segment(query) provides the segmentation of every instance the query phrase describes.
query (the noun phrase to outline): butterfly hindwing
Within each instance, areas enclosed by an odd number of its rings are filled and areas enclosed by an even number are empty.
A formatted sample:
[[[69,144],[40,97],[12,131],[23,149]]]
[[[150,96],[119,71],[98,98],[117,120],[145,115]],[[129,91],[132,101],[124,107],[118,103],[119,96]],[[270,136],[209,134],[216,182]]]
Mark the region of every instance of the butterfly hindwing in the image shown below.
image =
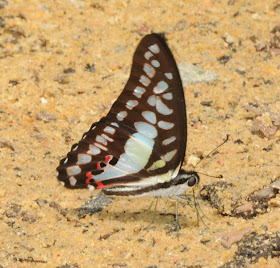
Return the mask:
[[[122,185],[133,185],[141,188],[171,179],[176,176],[184,158],[186,145],[186,113],[183,89],[179,73],[173,56],[163,38],[156,34],[152,34],[144,37],[138,46],[134,55],[130,77],[123,91],[116,101],[107,115],[98,122],[92,125],[91,129],[86,133],[78,144],[73,146],[65,159],[61,160],[60,165],[57,169],[59,173],[58,178],[65,183],[65,186],[72,188],[82,188],[91,185],[97,188],[115,187]]]

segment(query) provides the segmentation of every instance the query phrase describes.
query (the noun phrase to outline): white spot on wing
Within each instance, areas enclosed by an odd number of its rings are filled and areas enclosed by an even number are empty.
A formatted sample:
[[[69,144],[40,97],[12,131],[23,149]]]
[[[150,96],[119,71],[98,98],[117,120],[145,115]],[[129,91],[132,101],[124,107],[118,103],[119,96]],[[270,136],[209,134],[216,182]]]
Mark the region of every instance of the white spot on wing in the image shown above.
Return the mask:
[[[113,142],[114,140],[106,135],[107,134],[101,134],[102,137],[110,142]]]
[[[153,95],[149,97],[147,101],[150,106],[155,106],[156,104],[156,97],[157,96]]]
[[[71,186],[75,186],[77,181],[75,178],[76,177],[71,176],[69,179],[70,183]]]
[[[138,101],[136,100],[129,100],[128,102],[127,100],[126,107],[127,109],[131,110],[138,105]]]
[[[169,80],[173,79],[173,77],[172,73],[165,73],[165,75]]]
[[[94,145],[90,144],[89,147],[89,151],[88,149],[87,154],[94,155],[96,155],[101,153],[101,150]]]
[[[143,71],[144,70],[147,75],[151,78],[153,78],[155,74],[155,70],[150,64],[146,63],[144,65]]]
[[[168,89],[168,85],[165,81],[161,81],[154,87],[153,92],[156,94],[160,94],[167,90]]]
[[[81,168],[77,165],[75,165],[73,166],[67,167],[66,170],[68,176],[71,176],[79,174],[81,172]]]
[[[78,149],[78,145],[76,145],[72,150],[72,151],[76,151]]]
[[[153,126],[145,122],[138,122],[134,123],[134,125],[137,131],[142,134],[148,137],[153,139],[153,138],[157,137],[158,133],[157,134],[157,129]]]
[[[109,126],[107,126],[104,128],[104,132],[108,133],[112,135],[115,133],[115,129]]]
[[[159,127],[165,130],[168,130],[173,128],[174,127],[174,123],[167,122],[165,121],[159,121],[158,124]]]
[[[112,122],[111,125],[116,127],[119,128],[119,124],[115,122]]]
[[[146,53],[145,51],[144,57],[148,60],[154,55],[149,51],[147,51]]]
[[[96,136],[96,141],[106,146],[107,144],[107,140],[103,139],[105,138],[99,135]]]
[[[142,114],[143,117],[149,122],[153,124],[155,124],[157,120],[156,115],[154,112],[148,111],[143,111]]]
[[[92,158],[92,156],[87,154],[78,154],[78,160],[76,164],[79,165],[87,164],[87,163],[91,162]]]
[[[169,109],[161,100],[159,96],[157,96],[156,105],[156,110],[160,113],[164,115],[169,115],[173,113],[173,109]]]
[[[127,112],[126,111],[122,111],[117,114],[117,118],[119,121],[123,121],[126,116],[127,116]]]
[[[142,87],[139,87],[139,86],[135,88],[133,94],[135,96],[138,98],[141,98],[142,96],[146,91],[146,89]]]
[[[151,63],[154,67],[158,68],[160,65],[159,61],[155,60],[152,60]]]
[[[172,142],[176,140],[176,137],[174,136],[171,137],[166,139],[161,143],[166,146],[167,145],[171,144]]]
[[[156,44],[153,45],[148,48],[152,51],[150,52],[153,52],[154,54],[158,54],[160,51],[159,46]]]
[[[94,143],[94,145],[102,150],[107,151],[108,149],[100,144],[96,143]]]
[[[149,85],[151,82],[151,80],[147,77],[143,75],[142,74],[139,80],[140,83],[145,86],[149,86]]]
[[[164,155],[164,158],[166,162],[171,161],[169,160],[173,160],[172,159],[175,155],[177,153],[177,149],[174,150],[169,152]]]
[[[173,98],[173,94],[171,93],[166,93],[162,95],[163,98],[167,100],[172,100]]]

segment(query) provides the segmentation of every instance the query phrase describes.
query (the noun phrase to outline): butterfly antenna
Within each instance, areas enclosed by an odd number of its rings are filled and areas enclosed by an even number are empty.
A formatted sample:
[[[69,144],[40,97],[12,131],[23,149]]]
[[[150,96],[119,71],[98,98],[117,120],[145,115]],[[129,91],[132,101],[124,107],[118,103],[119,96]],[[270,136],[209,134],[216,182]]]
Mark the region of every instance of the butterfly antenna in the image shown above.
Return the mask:
[[[219,175],[217,176],[206,174],[201,172],[197,172],[195,173],[203,175],[213,178],[223,178],[223,175]]]
[[[200,160],[196,165],[195,168],[195,170],[197,166],[205,159],[223,145],[229,140],[229,134],[227,134],[226,139],[220,144],[210,152],[204,157],[201,159]],[[216,176],[212,176],[206,175],[210,177],[214,177]],[[204,173],[203,175],[205,175]]]

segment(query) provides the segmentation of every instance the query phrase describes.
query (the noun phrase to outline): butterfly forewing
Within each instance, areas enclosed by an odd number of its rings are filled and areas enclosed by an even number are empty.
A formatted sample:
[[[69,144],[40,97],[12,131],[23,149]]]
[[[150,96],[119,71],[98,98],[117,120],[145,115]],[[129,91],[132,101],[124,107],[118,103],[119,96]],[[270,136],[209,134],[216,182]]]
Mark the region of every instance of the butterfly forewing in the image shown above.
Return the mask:
[[[144,37],[138,46],[134,55],[130,77],[123,91],[112,107],[108,114],[98,122],[92,125],[91,129],[85,134],[80,142],[72,147],[66,158],[61,160],[58,170],[58,178],[65,183],[66,187],[79,188],[91,185],[98,188],[117,187],[121,185],[132,185],[140,188],[158,184],[170,180],[176,176],[184,158],[186,145],[186,114],[184,96],[181,80],[175,61],[163,38],[156,34],[152,34]]]

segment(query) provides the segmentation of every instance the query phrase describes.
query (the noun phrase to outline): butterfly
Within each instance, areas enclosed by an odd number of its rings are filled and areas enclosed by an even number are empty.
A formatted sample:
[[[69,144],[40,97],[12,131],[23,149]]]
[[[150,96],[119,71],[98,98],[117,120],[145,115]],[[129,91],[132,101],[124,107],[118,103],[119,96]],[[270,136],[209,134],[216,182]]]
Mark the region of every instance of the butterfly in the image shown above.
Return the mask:
[[[163,37],[154,33],[145,36],[140,42],[134,54],[130,76],[122,92],[111,108],[107,115],[91,126],[88,132],[84,133],[81,140],[72,147],[66,158],[62,159],[57,169],[58,173],[58,179],[67,187],[73,189],[77,188],[102,189],[105,195],[113,196],[136,197],[150,196],[163,197],[180,196],[199,182],[199,175],[195,172],[181,169],[185,154],[187,137],[187,127],[185,102],[183,88],[179,72],[174,58]]]

